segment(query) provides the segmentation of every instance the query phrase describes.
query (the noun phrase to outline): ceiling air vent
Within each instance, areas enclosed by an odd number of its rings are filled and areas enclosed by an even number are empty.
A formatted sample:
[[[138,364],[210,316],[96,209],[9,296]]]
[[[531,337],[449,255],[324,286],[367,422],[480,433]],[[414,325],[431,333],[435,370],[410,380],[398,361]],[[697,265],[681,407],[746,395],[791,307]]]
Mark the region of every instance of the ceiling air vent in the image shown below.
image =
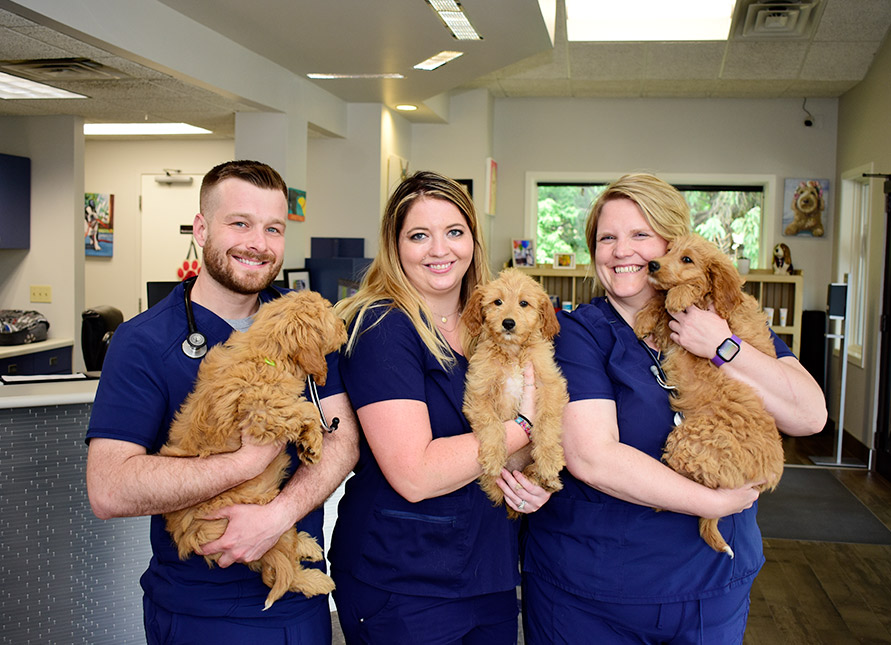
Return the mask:
[[[737,33],[747,39],[802,39],[811,37],[819,19],[820,0],[768,0],[752,2],[745,9],[745,15],[740,17],[741,27]]]
[[[66,81],[105,80],[128,78],[127,74],[87,58],[63,58],[61,59],[47,59],[0,61],[0,70],[21,77],[40,82]]]

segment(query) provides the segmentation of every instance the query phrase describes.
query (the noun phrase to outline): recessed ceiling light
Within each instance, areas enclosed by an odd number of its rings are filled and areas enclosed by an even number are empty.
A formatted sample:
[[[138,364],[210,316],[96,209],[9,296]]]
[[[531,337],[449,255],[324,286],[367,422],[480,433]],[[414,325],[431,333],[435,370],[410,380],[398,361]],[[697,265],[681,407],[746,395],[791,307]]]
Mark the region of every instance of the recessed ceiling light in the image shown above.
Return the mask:
[[[211,134],[211,131],[184,123],[85,123],[84,128],[84,135],[169,135],[192,134]]]
[[[8,74],[0,72],[0,98],[10,100],[35,99],[84,99],[86,96]]]
[[[320,80],[347,79],[403,79],[404,75],[396,73],[368,74],[348,74],[326,73],[310,73],[306,76],[311,79]]]
[[[414,111],[418,109],[417,106],[410,104],[400,104],[395,106],[397,110],[404,111]]]
[[[695,41],[728,40],[735,0],[678,0],[672,3],[661,0],[639,0],[629,3],[621,3],[614,0],[565,0],[567,35],[568,41]]]
[[[463,55],[463,52],[453,51],[443,51],[414,66],[414,69],[429,71],[431,71]]]

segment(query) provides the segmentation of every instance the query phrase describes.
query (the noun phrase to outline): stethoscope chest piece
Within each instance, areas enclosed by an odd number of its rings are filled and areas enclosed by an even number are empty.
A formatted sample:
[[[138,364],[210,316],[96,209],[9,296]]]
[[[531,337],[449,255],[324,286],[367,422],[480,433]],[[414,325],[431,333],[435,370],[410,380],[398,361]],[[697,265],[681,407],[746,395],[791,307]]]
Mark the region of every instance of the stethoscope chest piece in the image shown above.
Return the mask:
[[[203,357],[207,352],[207,345],[205,337],[202,333],[196,331],[189,334],[182,344],[182,350],[186,356],[195,359]]]

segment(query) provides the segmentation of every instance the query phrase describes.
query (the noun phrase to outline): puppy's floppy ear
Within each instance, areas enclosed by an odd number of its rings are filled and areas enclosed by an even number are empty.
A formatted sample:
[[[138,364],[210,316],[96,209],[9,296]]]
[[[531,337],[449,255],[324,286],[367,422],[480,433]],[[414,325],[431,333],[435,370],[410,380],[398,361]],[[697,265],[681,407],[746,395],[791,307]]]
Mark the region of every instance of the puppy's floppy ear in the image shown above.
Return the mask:
[[[543,293],[537,296],[537,304],[543,324],[542,334],[546,338],[551,340],[559,333],[560,327],[553,304],[546,294]]]
[[[476,336],[480,334],[482,328],[483,320],[482,306],[485,287],[482,285],[477,285],[464,307],[462,315],[462,320],[468,332],[471,336]]]
[[[709,265],[709,277],[712,287],[712,296],[716,311],[724,320],[728,319],[733,311],[741,304],[743,299],[742,290],[743,279],[728,257],[722,255],[711,258]]]
[[[307,375],[312,375],[319,385],[325,385],[327,374],[327,364],[325,351],[330,339],[322,337],[329,332],[329,325],[310,318],[298,318],[292,322],[292,329],[293,335],[291,342],[295,344],[290,348],[297,366]]]

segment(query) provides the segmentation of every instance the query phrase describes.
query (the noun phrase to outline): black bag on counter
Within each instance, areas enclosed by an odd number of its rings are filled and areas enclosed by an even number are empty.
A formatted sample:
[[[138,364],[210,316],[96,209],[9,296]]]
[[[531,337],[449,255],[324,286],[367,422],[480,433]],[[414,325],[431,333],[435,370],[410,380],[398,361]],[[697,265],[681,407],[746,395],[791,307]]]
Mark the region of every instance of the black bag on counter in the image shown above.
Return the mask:
[[[0,310],[0,346],[24,344],[46,340],[49,323],[43,315],[36,311],[10,310]]]

